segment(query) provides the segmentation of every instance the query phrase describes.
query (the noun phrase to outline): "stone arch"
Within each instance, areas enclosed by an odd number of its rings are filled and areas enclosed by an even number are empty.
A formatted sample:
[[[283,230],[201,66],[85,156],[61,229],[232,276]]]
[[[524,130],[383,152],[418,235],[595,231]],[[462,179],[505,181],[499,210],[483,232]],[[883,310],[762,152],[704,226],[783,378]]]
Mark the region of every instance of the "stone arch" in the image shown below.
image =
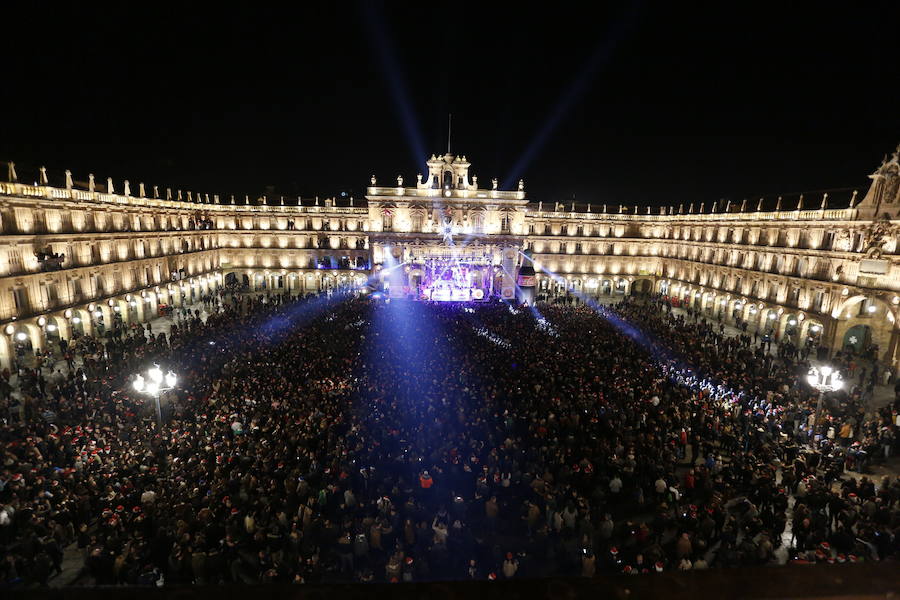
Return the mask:
[[[801,345],[806,344],[808,340],[812,339],[814,343],[822,340],[824,336],[825,326],[819,319],[813,318],[805,318],[800,329],[800,341]]]
[[[779,339],[792,342],[795,346],[799,346],[800,340],[800,328],[802,324],[799,314],[792,312],[785,312],[781,317],[779,324]]]
[[[3,368],[12,370],[13,366],[11,346],[9,336],[5,335],[0,336],[0,364]]]
[[[855,295],[845,299],[831,312],[835,321],[835,328],[831,335],[835,349],[845,349],[849,340],[848,332],[854,329],[857,344],[852,344],[854,350],[860,351],[877,350],[877,358],[893,363],[896,349],[897,308],[882,295]],[[866,310],[862,314],[857,306],[865,301]]]
[[[762,332],[773,334],[777,331],[778,327],[777,320],[778,322],[778,316],[777,309],[767,307],[760,311],[761,314],[759,327]]]
[[[168,294],[169,304],[174,307],[181,307],[183,303],[181,285],[175,284],[168,288]]]
[[[726,317],[728,321],[736,324],[743,320],[743,315],[745,304],[743,300],[739,298],[734,298],[728,301]]]
[[[632,287],[632,293],[634,294],[647,295],[651,293],[654,288],[652,279],[648,278],[638,278],[633,282]]]
[[[93,335],[93,318],[87,309],[80,308],[78,309],[74,309],[70,321],[70,326],[73,338],[79,337],[83,335]]]
[[[64,317],[58,316],[49,316],[45,328],[45,334],[47,345],[50,350],[55,352],[59,347],[60,340],[64,339],[69,340],[71,337],[68,326],[68,322]]]
[[[114,308],[118,308],[118,314],[123,325],[127,326],[134,322],[134,317],[132,314],[132,308],[129,301],[124,298],[117,298]]]
[[[21,323],[16,329],[15,340],[19,347],[23,349],[28,353],[33,354],[35,350],[44,349],[44,344],[43,335],[40,327],[33,323]]]
[[[865,301],[870,301],[877,305],[881,305],[886,312],[892,314],[895,322],[897,317],[896,307],[881,296],[877,295],[868,296],[860,294],[848,297],[832,310],[831,316],[838,319],[843,318],[847,318],[846,313],[854,306]],[[850,319],[855,316],[852,312]]]

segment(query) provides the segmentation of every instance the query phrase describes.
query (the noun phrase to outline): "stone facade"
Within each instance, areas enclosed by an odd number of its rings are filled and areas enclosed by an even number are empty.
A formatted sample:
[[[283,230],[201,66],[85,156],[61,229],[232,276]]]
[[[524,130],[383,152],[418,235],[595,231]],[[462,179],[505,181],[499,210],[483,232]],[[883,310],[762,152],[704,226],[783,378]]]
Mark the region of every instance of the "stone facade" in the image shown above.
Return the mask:
[[[497,291],[508,297],[526,250],[534,262],[537,298],[549,300],[567,293],[599,299],[635,293],[658,293],[705,311],[710,317],[804,343],[809,336],[830,347],[877,345],[882,359],[896,365],[900,298],[900,256],[897,252],[900,212],[900,165],[896,151],[871,175],[872,185],[860,201],[855,191],[818,197],[652,209],[621,205],[567,205],[528,201],[522,181],[514,191],[499,190],[496,178],[487,189],[480,187],[467,159],[449,154],[427,160],[428,176],[418,175],[414,187],[405,186],[401,175],[392,186],[380,186],[373,175],[364,200],[338,199],[267,202],[168,191],[132,194],[127,181],[119,195],[110,180],[101,192],[91,176],[87,185],[76,185],[67,171],[65,186],[50,186],[44,169],[33,186],[19,182],[13,165],[9,165],[7,182],[0,182],[0,305],[0,360],[8,367],[13,345],[55,349],[54,340],[97,331],[120,319],[124,324],[146,321],[164,305],[176,306],[231,281],[247,287],[304,294],[381,282],[386,249],[410,265],[403,276],[413,285],[417,279],[416,259],[429,253],[462,252],[478,254],[495,273]]]

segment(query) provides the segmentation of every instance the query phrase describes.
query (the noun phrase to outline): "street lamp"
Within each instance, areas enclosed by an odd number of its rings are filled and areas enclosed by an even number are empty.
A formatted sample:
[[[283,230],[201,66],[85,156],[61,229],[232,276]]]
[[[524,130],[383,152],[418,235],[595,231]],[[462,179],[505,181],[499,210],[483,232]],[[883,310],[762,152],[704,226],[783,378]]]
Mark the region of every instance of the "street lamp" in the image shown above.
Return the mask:
[[[161,429],[162,423],[160,397],[162,393],[172,390],[175,386],[177,382],[177,375],[171,370],[164,376],[162,371],[157,364],[148,370],[146,378],[141,374],[137,374],[133,382],[133,386],[136,391],[140,393],[144,393],[154,397],[155,401],[158,423]]]
[[[843,381],[839,372],[826,365],[823,365],[818,367],[814,366],[810,368],[807,377],[808,384],[819,392],[816,409],[815,425],[817,430],[820,423],[822,412],[822,407],[825,393],[839,391],[843,386]]]

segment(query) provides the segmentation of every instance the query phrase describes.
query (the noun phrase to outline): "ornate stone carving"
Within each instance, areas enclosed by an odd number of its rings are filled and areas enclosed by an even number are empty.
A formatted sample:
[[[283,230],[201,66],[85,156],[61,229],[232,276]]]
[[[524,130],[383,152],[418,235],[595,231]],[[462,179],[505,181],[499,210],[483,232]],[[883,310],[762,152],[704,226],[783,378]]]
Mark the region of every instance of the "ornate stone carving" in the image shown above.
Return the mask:
[[[863,251],[867,258],[876,259],[881,257],[884,250],[884,246],[889,240],[889,236],[894,232],[895,228],[886,217],[883,216],[873,222],[865,229]]]

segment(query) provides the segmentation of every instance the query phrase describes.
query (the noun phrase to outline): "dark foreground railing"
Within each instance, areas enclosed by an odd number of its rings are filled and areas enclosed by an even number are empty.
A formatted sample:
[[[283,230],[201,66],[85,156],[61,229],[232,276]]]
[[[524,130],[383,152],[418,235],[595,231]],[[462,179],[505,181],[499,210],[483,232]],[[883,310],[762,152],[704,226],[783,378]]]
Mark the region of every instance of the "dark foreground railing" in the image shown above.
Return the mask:
[[[344,599],[377,600],[384,598],[404,600],[474,600],[504,598],[567,600],[578,598],[629,600],[644,598],[661,598],[665,600],[687,600],[761,598],[897,598],[900,591],[900,563],[888,562],[877,564],[788,566],[659,573],[631,576],[604,576],[593,579],[557,578],[528,580],[383,584],[357,584],[163,587],[159,588],[112,587],[41,589],[2,592],[3,597],[12,600],[37,599],[70,600],[109,600],[180,599],[221,600],[232,598],[256,600],[319,600]]]

